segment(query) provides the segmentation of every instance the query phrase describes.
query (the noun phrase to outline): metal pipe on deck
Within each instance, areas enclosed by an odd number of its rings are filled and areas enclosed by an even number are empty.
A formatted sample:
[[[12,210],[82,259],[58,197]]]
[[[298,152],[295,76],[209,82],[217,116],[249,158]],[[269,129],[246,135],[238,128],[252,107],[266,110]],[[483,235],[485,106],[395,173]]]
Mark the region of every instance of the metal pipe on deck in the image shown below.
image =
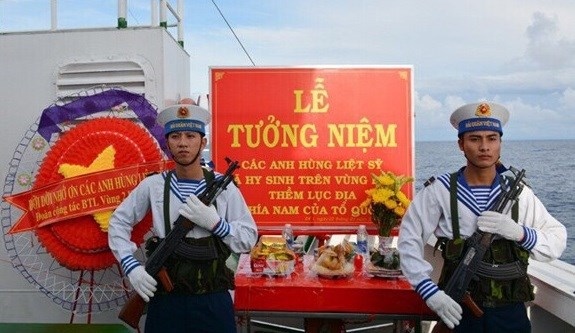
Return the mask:
[[[118,17],[117,22],[118,20],[117,27],[120,29],[127,28],[127,0],[118,0]]]

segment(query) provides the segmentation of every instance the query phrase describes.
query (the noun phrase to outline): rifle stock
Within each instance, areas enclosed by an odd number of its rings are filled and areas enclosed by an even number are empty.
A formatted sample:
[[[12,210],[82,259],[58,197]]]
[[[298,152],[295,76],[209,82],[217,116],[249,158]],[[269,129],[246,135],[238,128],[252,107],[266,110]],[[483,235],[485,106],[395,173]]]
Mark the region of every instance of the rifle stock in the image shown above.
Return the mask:
[[[179,243],[194,226],[193,222],[188,220],[180,215],[174,223],[174,227],[160,243],[156,249],[150,256],[146,262],[145,268],[147,273],[159,280],[165,291],[169,292],[174,288],[165,268],[163,265],[167,259],[176,249]],[[209,206],[215,203],[216,199],[227,187],[233,180],[233,174],[239,167],[239,163],[226,157],[228,168],[225,174],[218,181],[214,181],[198,198],[205,204]],[[133,292],[128,299],[120,311],[118,317],[120,319],[130,326],[136,329],[138,328],[140,319],[145,310],[146,303],[137,292]]]
[[[174,288],[174,286],[169,276],[165,267],[162,267],[156,276],[162,285],[163,289],[167,292],[171,292]]]
[[[145,311],[146,303],[142,297],[138,293],[134,292],[130,296],[127,301],[122,308],[119,313],[118,318],[136,330],[138,328],[140,319],[144,312]]]
[[[448,281],[444,289],[444,292],[458,302],[464,305],[477,317],[481,317],[484,314],[480,307],[476,304],[467,290],[471,281],[475,276],[479,268],[481,262],[495,235],[490,233],[485,233],[478,230],[468,239],[469,243],[469,247],[460,261],[453,274]],[[518,171],[512,167],[510,168],[516,175],[508,190],[502,192],[491,210],[496,212],[503,213],[511,207],[510,203],[515,202],[518,198],[523,186],[522,182],[525,175],[525,170]],[[438,322],[431,333],[453,332],[442,321]]]
[[[474,301],[469,293],[470,292],[466,292],[462,300],[462,304],[464,304],[472,313],[475,317],[480,317],[483,315],[483,311]]]
[[[449,333],[453,332],[453,329],[449,328],[443,321],[439,320],[433,328],[434,329],[430,332],[433,333]]]

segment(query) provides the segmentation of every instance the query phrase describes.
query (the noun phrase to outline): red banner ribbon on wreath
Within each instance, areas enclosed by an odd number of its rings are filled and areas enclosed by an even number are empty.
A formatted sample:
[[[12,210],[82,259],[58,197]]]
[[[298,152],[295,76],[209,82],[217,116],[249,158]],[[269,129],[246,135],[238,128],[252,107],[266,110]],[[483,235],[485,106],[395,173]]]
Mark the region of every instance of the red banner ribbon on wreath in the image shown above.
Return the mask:
[[[73,218],[103,211],[115,209],[133,188],[148,174],[165,170],[171,162],[162,160],[157,162],[148,163],[103,171],[65,179],[48,185],[3,198],[8,202],[21,209],[25,212],[9,231],[10,234],[30,230]]]

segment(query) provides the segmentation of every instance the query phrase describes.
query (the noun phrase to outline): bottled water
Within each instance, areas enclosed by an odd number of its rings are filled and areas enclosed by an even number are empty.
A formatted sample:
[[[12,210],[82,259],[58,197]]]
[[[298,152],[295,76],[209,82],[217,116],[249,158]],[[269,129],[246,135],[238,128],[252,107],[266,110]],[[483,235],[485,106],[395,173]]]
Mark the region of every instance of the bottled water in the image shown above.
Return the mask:
[[[357,253],[362,255],[365,258],[368,254],[368,234],[366,228],[366,226],[362,224],[358,226],[357,233],[357,240],[356,242],[357,246],[357,250],[356,248]]]
[[[288,248],[288,249],[293,250],[294,238],[293,230],[291,225],[290,223],[286,223],[284,226],[282,233],[283,238],[286,240],[286,244]]]

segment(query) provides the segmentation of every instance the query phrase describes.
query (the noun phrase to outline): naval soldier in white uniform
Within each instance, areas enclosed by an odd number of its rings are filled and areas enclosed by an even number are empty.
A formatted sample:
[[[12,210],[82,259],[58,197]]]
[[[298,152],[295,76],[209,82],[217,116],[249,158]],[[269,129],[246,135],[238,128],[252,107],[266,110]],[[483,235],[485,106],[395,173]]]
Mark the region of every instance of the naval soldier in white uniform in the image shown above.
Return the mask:
[[[429,306],[447,326],[458,332],[530,332],[530,324],[524,303],[533,299],[533,289],[527,275],[528,259],[550,261],[559,258],[566,247],[566,228],[551,215],[529,187],[525,186],[520,194],[517,207],[504,214],[489,210],[500,194],[506,168],[499,162],[503,128],[509,117],[509,111],[499,104],[484,102],[464,105],[456,110],[451,117],[451,123],[458,131],[458,144],[466,159],[467,164],[456,172],[444,174],[429,182],[414,198],[402,220],[398,244],[401,266],[404,275]],[[456,302],[442,290],[466,250],[466,240],[477,230],[496,234],[496,238],[483,259],[485,270],[472,281],[468,290],[474,300],[485,313],[478,319],[465,307]],[[438,284],[432,281],[431,274],[434,267],[424,259],[424,246],[433,234],[439,239],[438,248],[442,249],[444,265]],[[451,206],[452,195],[457,205]]]
[[[205,129],[210,120],[209,111],[191,104],[179,104],[163,109],[158,116],[158,122],[164,127],[168,147],[176,166],[174,170],[146,177],[125,199],[116,209],[111,219],[108,232],[110,248],[136,291],[148,304],[145,333],[190,332],[236,332],[233,303],[229,290],[234,288],[234,274],[224,263],[230,254],[249,252],[256,242],[258,234],[255,222],[239,189],[232,183],[217,197],[216,204],[208,207],[196,197],[205,190],[208,182],[223,176],[219,172],[212,173],[201,166],[201,152],[206,146]],[[149,212],[153,215],[153,234],[160,239],[166,235],[180,214],[197,224],[187,235],[186,242],[189,251],[172,255],[165,264],[175,288],[172,292],[167,292],[146,272],[144,267],[133,255],[138,245],[130,240],[132,228]],[[152,245],[147,251],[154,250]]]

